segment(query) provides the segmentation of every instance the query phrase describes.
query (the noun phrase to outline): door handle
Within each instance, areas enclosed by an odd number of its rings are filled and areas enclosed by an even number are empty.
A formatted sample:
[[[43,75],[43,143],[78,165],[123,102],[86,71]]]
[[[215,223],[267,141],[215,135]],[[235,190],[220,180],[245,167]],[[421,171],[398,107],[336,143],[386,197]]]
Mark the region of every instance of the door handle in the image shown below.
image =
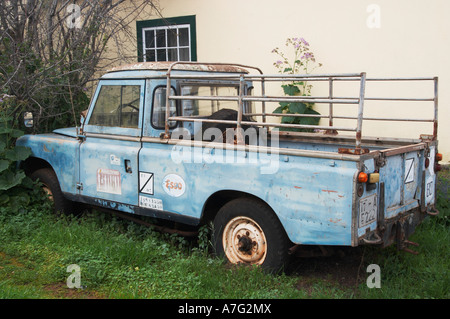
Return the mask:
[[[132,171],[131,162],[132,161],[128,160],[123,161],[125,162],[125,169],[126,173],[130,173],[131,175]]]

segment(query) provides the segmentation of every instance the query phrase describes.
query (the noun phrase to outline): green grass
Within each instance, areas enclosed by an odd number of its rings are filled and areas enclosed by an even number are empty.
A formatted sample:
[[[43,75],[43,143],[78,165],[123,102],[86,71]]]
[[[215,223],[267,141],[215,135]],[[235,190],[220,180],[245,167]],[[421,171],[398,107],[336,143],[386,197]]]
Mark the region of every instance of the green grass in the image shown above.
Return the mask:
[[[106,213],[88,213],[79,218],[58,218],[48,213],[48,204],[35,204],[25,209],[12,210],[7,207],[0,207],[0,298],[13,299],[33,298],[38,299],[69,298],[108,298],[195,299],[199,298],[226,299],[355,298],[428,298],[449,299],[449,224],[450,207],[447,189],[450,179],[449,172],[445,171],[440,178],[438,203],[441,215],[426,219],[410,240],[420,243],[418,256],[397,251],[393,246],[383,249],[368,247],[353,250],[337,256],[296,260],[293,269],[287,274],[274,276],[265,273],[257,267],[230,266],[209,254],[205,247],[208,239],[204,236],[191,241],[179,236],[162,234],[144,226],[116,218]],[[81,267],[81,289],[69,289],[65,283],[68,277],[67,266],[75,263]],[[379,264],[381,271],[381,288],[368,288],[366,284],[367,273],[365,268],[370,264]]]

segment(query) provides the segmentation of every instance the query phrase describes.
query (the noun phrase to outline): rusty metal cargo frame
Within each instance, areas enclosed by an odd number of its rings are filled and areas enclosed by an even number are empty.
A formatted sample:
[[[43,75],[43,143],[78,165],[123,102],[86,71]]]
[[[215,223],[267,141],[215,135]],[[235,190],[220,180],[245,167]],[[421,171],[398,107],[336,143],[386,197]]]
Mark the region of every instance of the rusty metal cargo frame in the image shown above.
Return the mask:
[[[438,77],[384,78],[367,78],[365,72],[352,74],[288,75],[266,75],[258,68],[241,64],[207,63],[209,65],[230,66],[259,71],[260,75],[252,75],[248,73],[228,73],[207,75],[203,74],[193,75],[171,74],[174,67],[179,64],[190,65],[201,65],[205,63],[197,62],[183,62],[179,61],[171,64],[166,74],[167,80],[167,92],[170,92],[171,79],[200,80],[209,80],[230,79],[239,80],[239,96],[198,96],[166,95],[166,106],[170,100],[193,100],[238,101],[238,115],[236,121],[203,119],[186,116],[170,117],[170,108],[166,107],[165,122],[165,131],[164,138],[170,139],[169,121],[180,121],[235,124],[237,129],[237,144],[244,144],[239,129],[244,125],[253,125],[278,128],[320,129],[329,132],[347,131],[355,132],[355,148],[351,153],[358,155],[363,153],[361,146],[363,121],[431,122],[433,123],[432,141],[437,140],[438,120]],[[434,108],[434,119],[374,117],[364,117],[364,101],[410,101],[433,102]],[[367,81],[434,81],[434,98],[401,98],[365,97],[365,91]],[[276,81],[329,81],[329,97],[304,96],[265,96],[265,82]],[[299,102],[329,104],[329,115],[304,114],[286,114],[266,113],[265,102]],[[266,117],[308,117],[329,118],[328,126],[318,125],[309,125],[278,123],[267,123]],[[333,97],[333,85],[335,81],[359,81],[359,97]],[[333,116],[334,104],[353,104],[358,105],[358,116]],[[261,96],[249,96],[244,94],[243,85],[248,80],[261,83]],[[262,113],[243,113],[244,102],[262,102]],[[343,119],[356,120],[356,128],[333,126],[333,119]],[[262,122],[247,122],[242,120],[243,115],[250,116],[262,116]]]

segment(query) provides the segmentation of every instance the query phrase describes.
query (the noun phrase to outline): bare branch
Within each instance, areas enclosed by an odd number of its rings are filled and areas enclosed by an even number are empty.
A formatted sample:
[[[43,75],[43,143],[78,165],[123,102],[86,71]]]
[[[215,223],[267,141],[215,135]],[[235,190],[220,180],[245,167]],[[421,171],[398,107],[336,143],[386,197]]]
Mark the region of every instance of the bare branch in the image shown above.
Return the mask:
[[[56,125],[68,125],[64,121],[73,121],[73,116],[65,116],[72,111],[72,101],[75,109],[83,109],[88,106],[83,104],[88,100],[85,92],[87,84],[98,71],[113,64],[128,62],[136,59],[136,51],[123,46],[124,40],[134,38],[134,22],[138,16],[144,12],[149,12],[154,15],[161,15],[157,5],[151,0],[63,0],[9,0],[0,2],[0,93],[5,92],[16,95],[19,99],[28,103],[29,108],[34,109],[39,118],[35,121],[40,130],[52,129]],[[67,22],[74,16],[69,7],[73,3],[77,4],[81,14],[81,25],[75,25]]]

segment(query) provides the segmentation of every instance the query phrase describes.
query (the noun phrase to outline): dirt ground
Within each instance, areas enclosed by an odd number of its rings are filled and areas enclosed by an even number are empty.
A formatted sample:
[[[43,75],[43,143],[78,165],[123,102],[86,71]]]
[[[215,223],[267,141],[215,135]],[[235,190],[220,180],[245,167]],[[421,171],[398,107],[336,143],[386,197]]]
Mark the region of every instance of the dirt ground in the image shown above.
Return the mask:
[[[356,289],[360,283],[364,281],[366,277],[364,265],[364,252],[363,248],[341,247],[326,247],[324,250],[317,247],[305,247],[302,251],[298,250],[291,258],[290,264],[287,270],[288,275],[300,276],[302,279],[297,282],[297,289],[310,290],[317,280],[330,282],[330,284],[337,284],[343,288]]]

